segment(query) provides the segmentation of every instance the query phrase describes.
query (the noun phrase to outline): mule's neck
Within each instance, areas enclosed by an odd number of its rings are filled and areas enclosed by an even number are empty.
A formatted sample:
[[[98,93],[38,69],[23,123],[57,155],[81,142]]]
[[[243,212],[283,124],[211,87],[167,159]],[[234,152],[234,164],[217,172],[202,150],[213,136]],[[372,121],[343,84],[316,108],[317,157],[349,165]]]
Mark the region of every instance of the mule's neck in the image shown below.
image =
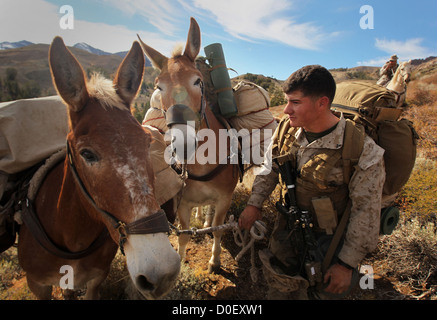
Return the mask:
[[[64,176],[62,179],[62,185],[57,203],[56,222],[56,228],[51,232],[58,233],[64,246],[71,251],[79,251],[88,247],[100,234],[105,228],[102,222],[98,221],[96,213],[83,195],[72,174],[71,169],[68,163],[68,159],[66,159],[64,165]]]

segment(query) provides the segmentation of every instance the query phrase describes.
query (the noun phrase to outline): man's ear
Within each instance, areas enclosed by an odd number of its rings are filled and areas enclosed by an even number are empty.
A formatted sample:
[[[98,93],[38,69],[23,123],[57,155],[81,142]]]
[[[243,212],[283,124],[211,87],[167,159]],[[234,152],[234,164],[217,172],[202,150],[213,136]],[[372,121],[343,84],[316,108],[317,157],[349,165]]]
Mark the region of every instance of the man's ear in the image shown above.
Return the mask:
[[[330,108],[330,103],[331,103],[330,99],[326,96],[323,96],[318,99],[318,106],[319,106],[323,108]]]

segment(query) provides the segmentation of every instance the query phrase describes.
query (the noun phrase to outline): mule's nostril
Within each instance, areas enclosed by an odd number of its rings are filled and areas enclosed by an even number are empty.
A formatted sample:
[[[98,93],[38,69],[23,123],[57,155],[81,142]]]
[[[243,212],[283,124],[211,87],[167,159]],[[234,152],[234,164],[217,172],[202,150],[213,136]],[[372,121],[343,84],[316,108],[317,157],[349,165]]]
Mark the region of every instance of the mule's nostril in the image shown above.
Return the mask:
[[[154,289],[154,285],[148,281],[146,277],[142,275],[136,277],[136,285],[139,290],[146,291],[153,291]]]

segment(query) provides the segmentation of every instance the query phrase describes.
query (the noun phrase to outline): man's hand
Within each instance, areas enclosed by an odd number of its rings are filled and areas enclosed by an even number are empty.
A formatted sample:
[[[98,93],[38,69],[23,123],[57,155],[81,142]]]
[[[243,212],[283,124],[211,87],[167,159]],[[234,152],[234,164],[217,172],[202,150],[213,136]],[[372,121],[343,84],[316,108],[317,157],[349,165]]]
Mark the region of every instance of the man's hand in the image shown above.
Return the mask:
[[[261,210],[255,206],[249,205],[243,210],[239,218],[239,226],[241,229],[250,230],[250,229],[256,220],[260,220],[262,219]]]
[[[323,290],[330,293],[339,294],[344,293],[349,287],[351,283],[352,275],[352,270],[345,267],[339,264],[333,264],[327,271],[324,277],[324,283],[327,283],[329,280],[329,285]]]

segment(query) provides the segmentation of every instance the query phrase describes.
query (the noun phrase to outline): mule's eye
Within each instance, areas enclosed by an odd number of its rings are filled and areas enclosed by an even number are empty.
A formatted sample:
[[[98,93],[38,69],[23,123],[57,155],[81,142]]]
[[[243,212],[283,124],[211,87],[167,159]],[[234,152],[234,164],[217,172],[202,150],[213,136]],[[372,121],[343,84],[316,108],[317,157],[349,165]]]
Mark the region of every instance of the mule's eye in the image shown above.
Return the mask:
[[[91,151],[87,149],[85,149],[81,151],[80,154],[84,159],[86,161],[89,163],[94,163],[99,161],[98,157]]]
[[[199,77],[195,82],[194,84],[195,86],[199,86],[201,84],[201,80]]]

